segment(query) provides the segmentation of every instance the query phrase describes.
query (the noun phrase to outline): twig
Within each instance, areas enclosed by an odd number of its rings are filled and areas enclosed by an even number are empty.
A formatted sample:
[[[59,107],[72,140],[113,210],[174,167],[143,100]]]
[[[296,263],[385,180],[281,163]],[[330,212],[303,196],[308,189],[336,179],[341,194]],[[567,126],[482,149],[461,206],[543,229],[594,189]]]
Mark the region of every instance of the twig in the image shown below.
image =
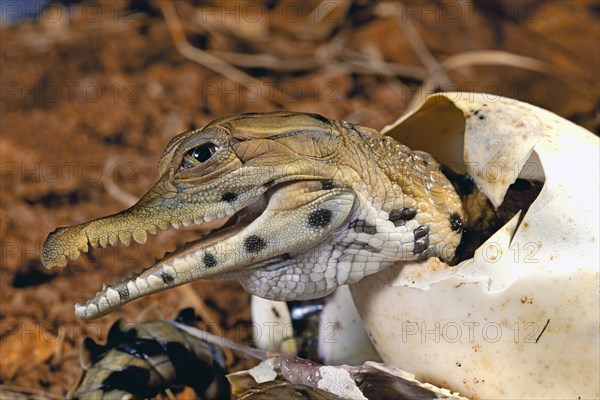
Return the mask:
[[[259,360],[264,360],[270,357],[280,355],[275,353],[268,353],[264,351],[231,341],[222,336],[218,336],[203,330],[183,324],[173,321],[171,323],[178,328],[204,341],[234,350]]]
[[[215,56],[193,46],[187,41],[183,27],[181,22],[172,3],[166,0],[160,0],[158,4],[165,18],[166,23],[172,38],[176,47],[183,56],[205,67],[242,86],[247,86],[251,84],[258,84],[263,87],[265,85],[259,80],[234,67]],[[279,105],[284,104],[284,95],[277,89],[272,87],[273,98],[273,102]]]
[[[446,72],[450,72],[454,70],[480,65],[495,65],[526,69],[551,75],[559,76],[557,72],[553,70],[551,65],[542,61],[525,56],[503,51],[486,50],[480,51],[473,51],[456,54],[446,59],[440,64]],[[412,98],[406,110],[411,110],[415,108],[423,101],[426,94],[433,93],[435,89],[439,84],[437,77],[432,75],[420,86],[419,90]]]
[[[445,72],[443,67],[439,64],[417,32],[410,20],[406,19],[403,21],[397,16],[398,23],[417,55],[428,71],[431,76],[436,78],[436,81],[440,82],[444,85],[452,84],[452,81]]]
[[[412,98],[407,107],[407,110],[415,109],[421,103],[423,98],[426,93],[433,92],[437,86],[447,86],[453,83],[447,74],[442,65],[439,64],[417,32],[410,20],[406,19],[403,21],[400,16],[396,16],[398,23],[419,58],[429,72],[429,78],[420,86],[418,91]]]
[[[262,68],[277,71],[304,71],[317,69],[323,65],[323,63],[310,59],[279,58],[269,54],[250,54],[216,50],[206,51],[206,52],[232,65],[247,68]]]
[[[404,65],[377,60],[367,59],[354,59],[347,57],[341,61],[319,61],[312,59],[282,59],[269,54],[248,54],[233,52],[212,50],[214,51],[206,51],[233,65],[245,68],[261,68],[273,71],[295,72],[310,71],[319,69],[324,67],[345,69],[347,72],[368,75],[395,76],[403,77],[416,80],[425,80],[429,75],[426,69],[416,66]]]
[[[165,394],[169,400],[176,400],[176,396],[173,393],[168,387],[164,392]]]
[[[119,202],[124,206],[128,208],[134,205],[138,201],[137,197],[130,193],[120,188],[111,178],[112,176],[109,172],[110,167],[115,164],[116,157],[110,156],[106,161],[104,165],[103,172],[103,184],[109,195]]]
[[[442,67],[447,71],[479,65],[497,65],[513,67],[532,70],[538,72],[555,75],[551,65],[542,61],[528,57],[504,51],[486,50],[476,51],[465,52],[453,55],[448,58],[441,63]]]
[[[249,54],[216,50],[204,51],[193,46],[187,41],[182,24],[176,13],[172,3],[160,0],[159,5],[165,17],[166,22],[174,42],[179,51],[186,57],[222,75],[226,78],[244,86],[253,83],[263,84],[259,80],[234,67],[235,66],[246,68],[263,68],[276,71],[302,71],[313,70],[325,67],[334,67],[343,68],[353,73],[393,76],[400,76],[417,80],[425,80],[428,75],[427,71],[420,67],[402,65],[375,60],[365,59],[349,59],[336,62],[331,60],[319,61],[312,59],[284,59],[268,54]],[[274,87],[275,102],[281,105],[285,96]]]

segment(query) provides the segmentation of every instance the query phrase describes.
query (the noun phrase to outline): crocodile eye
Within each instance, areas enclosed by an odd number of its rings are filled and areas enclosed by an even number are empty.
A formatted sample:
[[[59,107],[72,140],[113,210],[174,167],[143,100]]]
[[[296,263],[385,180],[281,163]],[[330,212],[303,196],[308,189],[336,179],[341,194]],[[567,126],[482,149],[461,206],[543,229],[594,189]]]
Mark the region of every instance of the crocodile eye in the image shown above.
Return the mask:
[[[211,158],[218,149],[216,145],[212,143],[206,143],[197,147],[190,149],[186,154],[185,158],[187,162],[185,164],[186,167],[192,166],[196,163],[201,163],[205,162]]]

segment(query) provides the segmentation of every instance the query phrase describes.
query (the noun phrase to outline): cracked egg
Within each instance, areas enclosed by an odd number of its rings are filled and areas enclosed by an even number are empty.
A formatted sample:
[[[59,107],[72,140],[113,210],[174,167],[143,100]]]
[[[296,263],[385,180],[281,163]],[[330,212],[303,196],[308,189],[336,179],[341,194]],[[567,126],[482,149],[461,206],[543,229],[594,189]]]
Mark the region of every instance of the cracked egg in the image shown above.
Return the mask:
[[[451,266],[434,258],[422,263],[399,264],[368,277],[351,286],[353,297],[364,324],[382,359],[416,375],[416,379],[451,389],[471,398],[600,398],[599,295],[599,139],[590,132],[550,112],[529,104],[493,95],[466,93],[445,93],[431,96],[417,109],[382,131],[412,148],[429,152],[450,170],[469,177],[494,207],[501,207],[510,188],[518,179],[541,182],[540,189],[530,206],[519,211],[474,250],[474,254]]]

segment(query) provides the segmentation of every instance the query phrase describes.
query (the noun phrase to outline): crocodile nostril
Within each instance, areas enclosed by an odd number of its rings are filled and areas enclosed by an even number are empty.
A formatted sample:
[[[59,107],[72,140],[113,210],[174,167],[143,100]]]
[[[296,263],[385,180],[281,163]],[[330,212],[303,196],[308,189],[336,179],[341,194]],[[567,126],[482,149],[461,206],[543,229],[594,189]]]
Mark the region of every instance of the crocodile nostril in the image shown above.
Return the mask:
[[[68,229],[68,227],[57,227],[57,228],[48,234],[48,238],[50,238]]]

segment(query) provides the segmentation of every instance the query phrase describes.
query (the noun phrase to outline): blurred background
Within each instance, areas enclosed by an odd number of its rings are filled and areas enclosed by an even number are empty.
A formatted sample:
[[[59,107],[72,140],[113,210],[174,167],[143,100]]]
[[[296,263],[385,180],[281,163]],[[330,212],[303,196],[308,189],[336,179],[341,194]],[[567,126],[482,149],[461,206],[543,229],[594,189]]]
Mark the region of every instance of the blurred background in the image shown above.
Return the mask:
[[[182,131],[203,126],[214,119],[236,113],[280,110],[307,111],[380,129],[437,91],[483,92],[518,99],[546,108],[598,134],[600,127],[600,3],[594,1],[433,0],[376,2],[361,0],[147,1],[4,1],[0,2],[0,79],[1,83],[0,146],[1,187],[0,224],[0,384],[35,388],[47,393],[64,394],[79,372],[78,347],[83,335],[104,339],[111,323],[120,316],[132,320],[147,304],[158,303],[167,318],[187,304],[202,310],[203,321],[230,339],[251,345],[249,297],[235,281],[197,282],[187,289],[171,290],[133,303],[102,319],[87,324],[74,319],[73,304],[91,297],[106,282],[114,282],[146,266],[177,245],[196,237],[193,229],[159,234],[142,246],[108,248],[70,263],[63,271],[45,271],[38,256],[45,236],[57,227],[76,224],[122,210],[142,195],[157,177],[156,165],[168,140]],[[236,357],[227,359],[232,371],[250,366],[253,361]]]

